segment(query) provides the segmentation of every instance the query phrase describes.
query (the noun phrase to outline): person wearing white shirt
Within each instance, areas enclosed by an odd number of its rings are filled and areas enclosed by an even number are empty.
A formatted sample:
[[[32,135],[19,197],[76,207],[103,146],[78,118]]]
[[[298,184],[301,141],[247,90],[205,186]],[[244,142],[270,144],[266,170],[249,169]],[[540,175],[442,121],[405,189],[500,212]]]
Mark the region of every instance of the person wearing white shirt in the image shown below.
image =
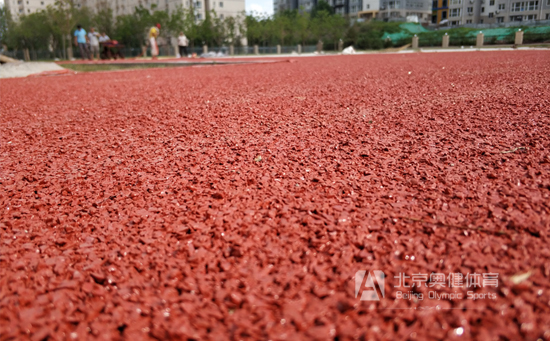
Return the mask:
[[[107,36],[105,32],[102,32],[102,33],[98,40],[100,44],[101,43],[109,42],[110,40],[109,36]]]
[[[102,32],[98,39],[99,43],[102,44],[103,48],[103,58],[109,58],[109,48],[103,44],[110,42],[110,37],[105,34],[107,33],[103,32]]]
[[[179,53],[181,58],[189,56],[188,55],[187,50],[188,42],[189,42],[187,38],[182,31],[180,34],[178,38]]]
[[[100,58],[99,39],[98,39],[100,35],[99,34],[98,32],[95,32],[95,28],[93,26],[88,34],[89,44],[90,42],[91,55],[92,59],[94,59],[96,55],[99,60]]]

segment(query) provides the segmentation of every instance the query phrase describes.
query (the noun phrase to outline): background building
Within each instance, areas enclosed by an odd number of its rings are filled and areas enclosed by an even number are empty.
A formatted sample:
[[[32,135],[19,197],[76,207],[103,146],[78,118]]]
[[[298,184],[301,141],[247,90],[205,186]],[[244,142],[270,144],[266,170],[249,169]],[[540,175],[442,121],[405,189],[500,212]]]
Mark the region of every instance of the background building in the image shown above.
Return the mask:
[[[142,6],[146,8],[151,8],[155,7],[158,10],[163,10],[169,12],[180,6],[187,9],[193,6],[197,20],[201,20],[205,18],[205,13],[211,10],[215,11],[218,17],[223,18],[231,16],[236,16],[242,13],[245,9],[245,0],[112,0],[108,1],[102,0],[76,0],[77,6],[86,6],[98,11],[103,5],[112,8],[114,16],[130,14],[133,13],[135,7]]]
[[[46,9],[46,6],[55,4],[55,0],[4,0],[4,4],[6,9],[11,12],[12,18],[17,19],[18,16],[26,14],[30,14],[42,9]]]
[[[140,6],[147,8],[151,8],[156,6],[156,10],[166,10],[169,14],[171,10],[175,10],[179,6],[183,6],[183,8],[189,8],[193,6],[197,20],[201,20],[205,18],[205,13],[210,10],[214,10],[219,18],[223,18],[231,16],[236,16],[245,11],[245,0],[108,0],[74,0],[76,7],[88,7],[95,11],[105,7],[110,7],[113,11],[113,16],[132,14],[135,7]],[[55,5],[55,0],[4,0],[5,6],[11,13],[12,17],[16,19],[20,15],[33,13],[39,10],[46,9],[47,5]]]
[[[387,21],[401,21],[410,20],[425,24],[437,24],[453,26],[472,24],[490,24],[536,20],[550,20],[550,0],[533,0],[529,1],[511,0],[326,0],[334,9],[335,13],[368,19],[376,18]],[[276,13],[287,10],[303,9],[310,12],[319,0],[274,0],[274,12]]]
[[[291,10],[303,8],[305,10],[309,12],[317,4],[318,0],[273,0],[274,8],[274,13],[278,13],[287,10]],[[328,3],[331,0],[327,0]]]
[[[379,16],[380,19],[390,21],[403,21],[408,17],[416,17],[420,23],[428,23],[431,21],[432,9],[432,4],[430,0],[381,0]]]
[[[362,8],[360,12],[358,12],[358,17],[363,18],[369,20],[369,19],[378,18],[379,11],[380,7],[380,0],[362,0]]]
[[[472,24],[490,24],[527,21],[540,20],[550,20],[550,0],[519,1],[509,0],[434,0],[433,5],[432,18],[431,22],[434,24],[454,26]]]
[[[420,22],[430,23],[432,11],[431,4],[431,0],[335,0],[326,0],[334,9],[335,13],[343,15],[349,15],[353,17],[361,17],[367,19],[377,18],[385,20],[404,20],[409,16],[417,16]],[[318,0],[274,0],[274,12],[277,13],[284,10],[291,10],[303,8],[304,10],[309,11],[316,5]]]

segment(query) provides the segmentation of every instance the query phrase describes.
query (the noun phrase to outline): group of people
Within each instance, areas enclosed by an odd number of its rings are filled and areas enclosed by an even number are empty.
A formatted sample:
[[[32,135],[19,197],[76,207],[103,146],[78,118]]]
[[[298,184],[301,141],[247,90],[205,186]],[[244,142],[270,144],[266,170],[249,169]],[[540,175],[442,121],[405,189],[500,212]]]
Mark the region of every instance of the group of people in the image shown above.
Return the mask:
[[[100,44],[104,43],[108,43],[112,40],[103,31],[100,35],[97,31],[96,33],[94,27],[90,28],[90,32],[87,33],[82,27],[81,25],[77,25],[77,29],[74,34],[74,44],[79,47],[80,52],[82,59],[87,59],[92,60],[96,57],[100,60]]]
[[[79,47],[80,52],[82,59],[86,59],[93,60],[96,55],[99,60],[100,58],[100,44],[104,45],[111,42],[111,39],[107,36],[105,32],[99,33],[95,32],[95,28],[90,28],[90,32],[88,33],[83,29],[81,25],[77,25],[77,29],[74,34],[74,44]],[[152,59],[157,59],[159,54],[159,49],[157,41],[160,32],[161,24],[157,24],[150,28],[148,36],[148,43],[150,47]],[[189,41],[182,31],[178,38],[179,55],[182,57],[188,57],[187,48]],[[105,46],[106,50],[109,47]]]

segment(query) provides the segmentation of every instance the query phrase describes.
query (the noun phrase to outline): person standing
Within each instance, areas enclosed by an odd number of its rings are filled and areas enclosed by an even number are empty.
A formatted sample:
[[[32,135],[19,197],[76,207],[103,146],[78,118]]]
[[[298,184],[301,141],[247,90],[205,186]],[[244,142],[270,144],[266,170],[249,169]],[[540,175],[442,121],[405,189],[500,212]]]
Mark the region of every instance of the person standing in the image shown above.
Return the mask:
[[[178,38],[179,53],[181,58],[186,57],[188,56],[187,47],[189,42],[187,38],[182,31],[180,34]]]
[[[159,36],[161,25],[157,23],[156,26],[151,27],[150,31],[149,32],[149,42],[151,46],[151,51],[152,59],[157,59],[157,58],[159,54],[159,50],[157,42],[157,37]]]
[[[87,46],[88,40],[88,36],[87,38],[86,32],[82,27],[81,25],[77,25],[77,29],[74,34],[74,44],[79,47],[82,59],[90,59],[89,51]]]
[[[91,57],[91,59],[94,59],[96,55],[98,60],[100,59],[99,38],[99,33],[95,32],[95,28],[91,26],[89,34],[88,35],[88,39],[90,43]]]

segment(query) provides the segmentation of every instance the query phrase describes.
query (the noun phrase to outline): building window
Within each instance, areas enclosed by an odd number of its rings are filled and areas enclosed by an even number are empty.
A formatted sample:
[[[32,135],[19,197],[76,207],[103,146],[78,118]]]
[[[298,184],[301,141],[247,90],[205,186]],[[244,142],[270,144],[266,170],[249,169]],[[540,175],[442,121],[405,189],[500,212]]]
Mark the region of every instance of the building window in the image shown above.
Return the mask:
[[[460,5],[462,4],[462,0],[450,0],[450,5]]]
[[[29,9],[26,11],[29,13],[32,11]]]
[[[485,7],[482,7],[481,9],[481,13],[484,13],[485,11]]]
[[[455,8],[450,10],[450,17],[459,17],[460,15],[460,13],[461,9],[459,8]]]
[[[538,15],[527,15],[525,16],[526,18],[524,19],[529,20],[536,20],[537,16]]]
[[[490,12],[488,15],[489,18],[493,18],[493,12]]]
[[[197,8],[201,8],[201,2],[200,1],[196,1],[195,3],[195,7]]]
[[[389,3],[388,8],[391,9],[398,9],[399,7],[399,1],[389,1]]]
[[[460,25],[460,21],[451,21],[450,24],[452,26],[458,26]]]
[[[497,17],[497,23],[503,23],[504,21],[504,17]]]
[[[448,7],[448,1],[447,0],[443,0],[442,5],[442,7]]]
[[[219,2],[219,7],[222,8],[223,8],[223,4],[224,6],[223,2]]]
[[[447,11],[442,11],[442,17],[443,21],[445,19],[447,19]]]
[[[499,4],[498,9],[500,10],[504,10],[505,8],[505,4]]]
[[[490,6],[494,6],[495,2],[494,0],[490,0]]]
[[[472,24],[472,20],[471,19],[467,19],[469,20],[466,20],[466,24]]]
[[[220,19],[223,20],[224,19],[224,15],[222,14],[220,14]]]
[[[468,7],[467,10],[468,14],[471,15],[473,14],[473,7]]]
[[[21,5],[22,4],[22,0],[19,0],[18,3],[18,5]]]
[[[44,1],[41,1],[41,5],[44,5]]]
[[[511,11],[518,11],[516,12],[523,11],[528,11],[537,10],[538,8],[538,1],[530,1],[526,2],[518,2],[512,3],[512,6]]]
[[[480,21],[480,24],[483,24],[484,20],[482,18]]]
[[[370,4],[367,4],[366,7],[368,9],[370,9]]]
[[[550,13],[547,13],[546,16],[546,20],[549,20],[550,18]]]

